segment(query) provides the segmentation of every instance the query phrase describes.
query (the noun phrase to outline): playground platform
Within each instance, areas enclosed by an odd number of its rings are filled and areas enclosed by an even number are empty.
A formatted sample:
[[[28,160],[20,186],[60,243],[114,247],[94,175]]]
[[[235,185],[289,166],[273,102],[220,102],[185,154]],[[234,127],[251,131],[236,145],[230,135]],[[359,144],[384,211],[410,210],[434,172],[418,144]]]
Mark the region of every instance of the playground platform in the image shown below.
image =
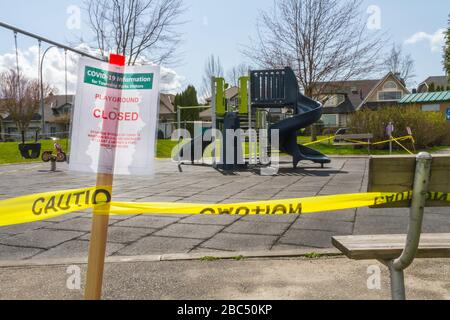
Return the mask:
[[[110,220],[110,230],[107,256],[129,256],[182,253],[199,253],[213,256],[224,252],[255,251],[281,252],[287,250],[304,250],[312,252],[325,248],[331,248],[331,237],[338,235],[398,234],[407,232],[408,209],[387,209],[373,210],[364,208],[299,216],[165,216],[161,215],[147,216],[113,216]],[[183,173],[179,172],[176,164],[166,160],[158,161],[158,173],[155,178],[133,177],[119,177],[115,180],[114,199],[121,201],[139,201],[143,202],[160,201],[202,203],[229,203],[365,192],[367,184],[368,157],[335,157],[324,170],[318,164],[293,170],[291,158],[282,159],[279,175],[271,177],[258,175],[254,172],[238,172],[232,175],[224,175],[207,166],[183,166]],[[0,228],[0,261],[14,261],[71,258],[86,258],[91,223],[90,212],[80,212],[41,222]],[[95,184],[95,177],[88,175],[70,173],[65,164],[59,165],[57,173],[48,173],[49,164],[32,163],[34,164],[0,165],[0,200],[22,195],[91,186]],[[426,210],[423,233],[450,233],[450,222],[446,216],[447,208],[431,208]]]

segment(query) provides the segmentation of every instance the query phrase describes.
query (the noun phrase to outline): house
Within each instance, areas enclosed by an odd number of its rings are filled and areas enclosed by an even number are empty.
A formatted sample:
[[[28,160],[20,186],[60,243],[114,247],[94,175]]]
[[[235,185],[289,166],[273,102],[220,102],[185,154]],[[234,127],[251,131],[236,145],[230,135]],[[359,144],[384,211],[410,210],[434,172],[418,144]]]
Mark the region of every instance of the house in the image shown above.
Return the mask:
[[[324,107],[322,119],[321,119],[326,127],[346,127],[348,123],[348,119],[351,114],[355,112],[373,88],[378,82],[378,80],[355,80],[351,81],[340,81],[321,83],[317,83],[316,86],[321,90],[322,94],[319,95],[319,100],[323,103]]]
[[[233,86],[225,90],[225,98],[227,102],[227,106],[231,106],[235,107],[238,106],[238,101],[239,87],[235,86]],[[200,120],[204,122],[211,122],[212,120],[212,111],[210,108],[205,110],[200,113]],[[211,97],[210,97],[206,99],[207,104],[211,105]]]
[[[47,137],[67,137],[70,129],[70,119],[74,96],[72,95],[53,95],[52,93],[45,99],[44,108],[44,112],[45,132]],[[21,139],[21,132],[18,131],[16,124],[8,113],[5,110],[0,116],[1,125],[0,134],[0,140],[10,140],[15,141]],[[39,107],[38,112],[32,117],[27,131],[25,134],[25,139],[35,139],[37,133],[41,134],[42,126],[42,113]]]
[[[66,137],[69,135],[72,111],[72,107],[74,103],[75,95],[55,95],[51,94],[45,99],[44,112],[45,132],[47,137]],[[158,136],[161,138],[169,138],[176,127],[176,113],[174,103],[175,96],[168,94],[160,94],[160,108]],[[0,141],[11,140],[21,140],[21,134],[17,129],[16,125],[10,115],[5,110],[0,115]],[[37,132],[41,132],[42,124],[41,110],[39,110],[33,117],[26,134],[26,139],[34,139]]]
[[[74,103],[74,95],[56,95],[50,94],[47,98],[45,102],[44,112],[45,128],[45,133],[50,136],[62,137],[66,137],[69,135],[71,118],[72,112],[72,107]]]
[[[319,95],[319,99],[324,105],[322,120],[326,127],[347,127],[350,115],[356,111],[367,109],[375,110],[381,107],[394,105],[403,98],[403,96],[410,93],[406,87],[404,81],[396,74],[390,72],[381,79],[377,80],[360,80],[340,81],[315,83],[316,90],[321,92]]]
[[[440,92],[429,92],[412,94],[404,96],[399,103],[402,106],[410,106],[419,108],[425,112],[441,112],[443,118],[449,119],[450,109],[450,91],[444,91]],[[447,121],[447,127],[448,133],[446,143],[450,143],[450,121]]]
[[[450,87],[450,82],[448,77],[446,76],[430,76],[425,80],[418,85],[417,92],[418,93],[432,92],[439,88],[443,88],[442,89],[441,91],[448,90]]]
[[[159,123],[158,128],[158,139],[167,139],[171,138],[172,133],[176,128],[177,115],[174,103],[175,99],[175,95],[167,94],[161,94],[160,97]]]

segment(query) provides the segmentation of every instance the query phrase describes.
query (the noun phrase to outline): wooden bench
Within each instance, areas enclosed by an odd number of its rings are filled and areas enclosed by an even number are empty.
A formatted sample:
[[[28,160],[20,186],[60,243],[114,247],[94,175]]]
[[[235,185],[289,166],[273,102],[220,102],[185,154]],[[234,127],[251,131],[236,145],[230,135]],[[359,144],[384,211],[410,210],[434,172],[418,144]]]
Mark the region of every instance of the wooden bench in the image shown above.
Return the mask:
[[[373,134],[345,134],[341,135],[337,135],[334,140],[333,145],[336,146],[356,146],[365,145],[360,143],[354,142],[357,141],[362,141],[367,142],[368,151],[369,155],[371,151],[371,141],[373,140],[374,136]]]
[[[436,198],[430,197],[430,192],[450,193],[450,156],[438,156],[432,157],[427,153],[421,153],[416,157],[412,156],[382,157],[374,157],[370,158],[369,181],[368,192],[403,192],[412,190],[412,201],[395,202],[372,208],[389,208],[410,207],[410,217],[407,235],[373,235],[333,237],[332,241],[333,245],[351,259],[358,260],[378,260],[388,267],[391,275],[391,293],[394,300],[405,300],[404,271],[412,264],[415,258],[450,258],[450,234],[421,234],[424,210],[425,207],[437,207],[450,206],[450,202],[444,201],[440,197]]]

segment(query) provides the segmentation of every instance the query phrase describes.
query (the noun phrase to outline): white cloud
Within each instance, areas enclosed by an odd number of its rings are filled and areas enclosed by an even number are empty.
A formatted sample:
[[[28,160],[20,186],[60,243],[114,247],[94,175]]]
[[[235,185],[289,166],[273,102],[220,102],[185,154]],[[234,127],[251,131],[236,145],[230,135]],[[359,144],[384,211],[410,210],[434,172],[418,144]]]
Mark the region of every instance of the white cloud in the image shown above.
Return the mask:
[[[43,72],[43,78],[45,82],[57,88],[59,94],[65,94],[65,59],[63,50],[52,48],[48,52],[44,61]],[[32,46],[25,50],[19,50],[19,60],[20,70],[28,77],[37,79],[38,75],[38,46]],[[176,93],[182,86],[183,78],[170,68],[162,67],[161,70],[162,77],[161,84],[161,91],[168,93]],[[68,94],[73,94],[76,89],[78,70],[78,63],[79,55],[69,52],[67,54],[67,74]],[[7,53],[0,56],[0,72],[6,71],[12,68],[16,68],[16,58],[15,53]],[[82,44],[76,48],[94,55],[98,53],[86,45]]]
[[[429,34],[425,32],[421,31],[416,33],[409,38],[405,41],[405,44],[411,45],[416,44],[422,42],[428,42],[430,46],[431,51],[434,52],[440,52],[445,42],[445,35],[446,29],[442,28],[437,30],[434,34]]]

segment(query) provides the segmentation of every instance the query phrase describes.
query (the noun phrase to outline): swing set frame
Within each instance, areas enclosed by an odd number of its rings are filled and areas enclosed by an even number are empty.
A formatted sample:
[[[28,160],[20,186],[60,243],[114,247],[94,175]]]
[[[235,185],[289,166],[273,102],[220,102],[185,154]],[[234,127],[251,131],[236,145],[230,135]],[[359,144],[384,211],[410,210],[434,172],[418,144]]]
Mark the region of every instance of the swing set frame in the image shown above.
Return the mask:
[[[65,88],[66,102],[67,104],[67,51],[72,52],[81,56],[88,57],[95,60],[103,61],[107,61],[106,57],[101,58],[54,41],[27,31],[5,23],[0,21],[0,27],[12,31],[14,36],[14,42],[15,48],[17,76],[19,77],[20,71],[18,41],[18,33],[37,40],[39,49],[38,54],[38,80],[40,87],[40,98],[41,120],[41,135],[45,136],[45,130],[44,97],[43,66],[45,57],[49,50],[53,48],[56,48],[64,50]],[[28,146],[23,142],[19,149],[23,157],[28,158],[35,158],[39,157],[40,149],[40,144],[38,147],[37,138],[37,132],[36,135],[36,139],[35,143]],[[46,43],[49,45],[42,55],[41,53],[42,43]],[[22,140],[24,140],[24,133],[22,133]],[[34,149],[30,152],[29,148]]]

